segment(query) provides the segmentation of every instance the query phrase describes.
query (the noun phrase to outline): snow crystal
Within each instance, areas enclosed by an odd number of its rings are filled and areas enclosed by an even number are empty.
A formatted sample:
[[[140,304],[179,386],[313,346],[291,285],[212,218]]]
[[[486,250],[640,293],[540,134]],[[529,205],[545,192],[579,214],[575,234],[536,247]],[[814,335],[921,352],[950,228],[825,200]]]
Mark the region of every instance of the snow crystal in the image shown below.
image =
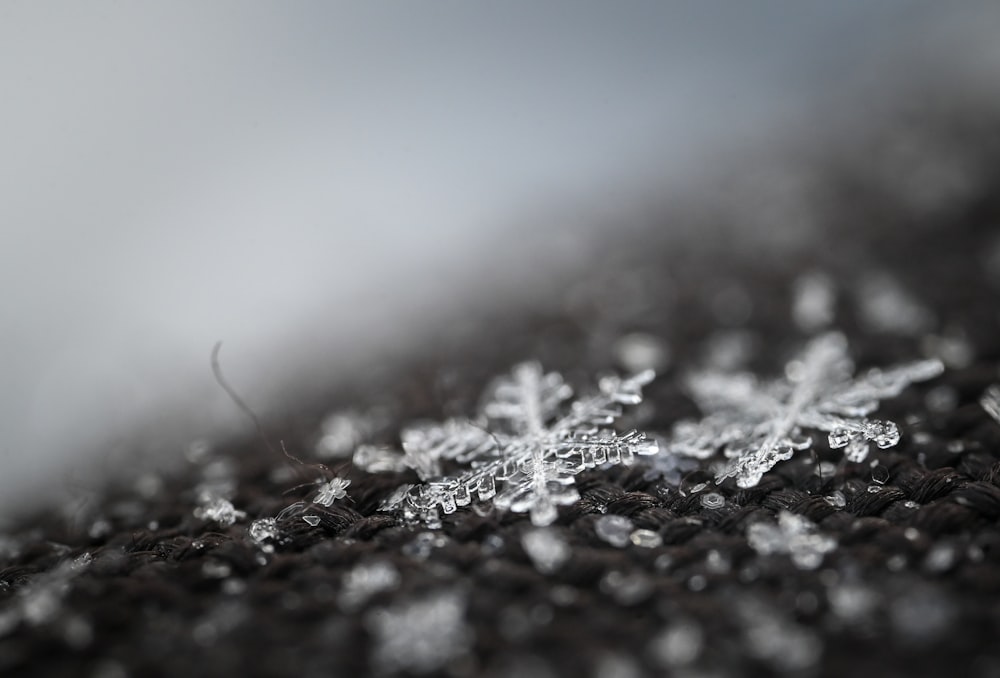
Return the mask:
[[[604,515],[596,520],[594,526],[595,532],[599,538],[609,544],[618,548],[625,548],[630,542],[631,533],[634,528],[632,521],[627,517],[615,515]]]
[[[218,497],[214,497],[202,502],[199,506],[194,509],[193,514],[195,518],[216,523],[221,527],[229,527],[246,517],[246,512],[236,510],[230,501]]]
[[[544,373],[538,364],[527,363],[517,366],[510,375],[496,380],[488,392],[481,410],[482,426],[453,420],[440,425],[421,424],[402,433],[406,465],[414,469],[427,482],[416,489],[409,502],[422,512],[439,507],[447,514],[472,503],[474,497],[482,501],[493,499],[497,510],[529,514],[536,527],[551,524],[557,517],[557,506],[575,503],[580,498],[573,477],[582,471],[609,463],[630,463],[636,455],[657,454],[658,444],[635,430],[620,436],[607,428],[620,414],[623,405],[636,405],[642,401],[642,389],[654,376],[651,370],[626,379],[607,377],[599,381],[599,394],[573,402],[564,414],[563,404],[573,393],[558,373]],[[445,461],[461,464],[469,469],[457,476],[440,476]]]
[[[993,384],[986,389],[979,402],[984,411],[1000,425],[1000,385]]]
[[[700,503],[704,508],[713,509],[721,508],[725,503],[725,498],[719,493],[712,492],[700,496]]]
[[[307,515],[303,515],[302,518],[304,522],[313,527],[315,527],[319,525],[322,519],[318,516],[313,514],[309,514]]]
[[[336,500],[347,497],[346,488],[351,484],[351,480],[336,477],[321,485],[318,493],[313,502],[328,507]]]
[[[401,578],[399,572],[391,563],[384,561],[359,564],[343,576],[343,589],[339,598],[339,603],[347,612],[359,609],[375,594],[397,588]]]
[[[548,527],[540,527],[528,530],[521,536],[521,544],[537,570],[543,574],[550,574],[558,570],[569,558],[571,554],[571,550],[569,546],[557,531]]]
[[[706,415],[700,422],[683,421],[674,426],[671,450],[698,458],[708,458],[720,450],[731,460],[716,475],[717,482],[734,476],[739,487],[752,487],[759,483],[764,473],[780,462],[791,458],[795,451],[809,448],[813,441],[802,429],[816,429],[827,432],[829,446],[834,449],[843,448],[848,461],[859,462],[866,458],[871,442],[880,448],[892,447],[901,439],[898,428],[894,422],[867,419],[883,399],[894,397],[912,382],[927,380],[940,374],[944,366],[936,359],[914,362],[886,370],[873,369],[852,379],[853,365],[847,354],[846,339],[840,333],[828,333],[811,341],[800,356],[787,364],[785,379],[761,383],[751,374],[710,371],[694,374],[688,380],[688,388],[693,398]]]
[[[663,541],[661,536],[657,532],[646,529],[636,529],[629,536],[630,541],[635,545],[644,548],[656,548],[662,545]]]
[[[444,591],[416,600],[372,612],[365,619],[373,636],[374,648],[372,659],[377,671],[387,673],[402,671],[424,674],[439,670],[468,651],[473,639],[470,626],[464,620],[465,598],[456,591]]]
[[[269,544],[265,544],[265,542],[277,540],[280,535],[275,518],[261,518],[253,521],[249,527],[249,535],[256,545],[260,545],[266,550],[273,551],[273,545]]]
[[[759,555],[788,554],[798,569],[810,570],[818,568],[825,554],[835,550],[837,543],[834,538],[819,533],[815,525],[805,517],[785,511],[780,511],[777,525],[763,522],[754,523],[747,529],[747,539],[749,544]]]

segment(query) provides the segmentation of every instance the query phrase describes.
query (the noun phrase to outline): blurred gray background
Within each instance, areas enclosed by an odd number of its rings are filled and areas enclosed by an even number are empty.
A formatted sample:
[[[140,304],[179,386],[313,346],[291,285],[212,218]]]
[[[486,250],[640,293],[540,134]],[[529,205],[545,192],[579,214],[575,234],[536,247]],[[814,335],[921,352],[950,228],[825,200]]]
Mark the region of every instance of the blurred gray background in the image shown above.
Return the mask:
[[[89,2],[4,2],[0,11],[0,509],[51,496],[53,484],[141,436],[169,456],[195,438],[226,435],[247,424],[212,380],[208,359],[214,342],[224,340],[225,370],[250,401],[266,413],[294,391],[282,378],[308,370],[332,376],[380,352],[386,356],[422,336],[461,304],[486,303],[575,263],[576,244],[642,208],[643,200],[681,195],[750,147],[757,152],[790,136],[801,138],[844,120],[863,126],[872,91],[889,99],[916,79],[967,80],[970,88],[996,81],[998,14],[986,3],[937,3],[896,0],[711,2],[208,2],[130,3],[96,0]]]

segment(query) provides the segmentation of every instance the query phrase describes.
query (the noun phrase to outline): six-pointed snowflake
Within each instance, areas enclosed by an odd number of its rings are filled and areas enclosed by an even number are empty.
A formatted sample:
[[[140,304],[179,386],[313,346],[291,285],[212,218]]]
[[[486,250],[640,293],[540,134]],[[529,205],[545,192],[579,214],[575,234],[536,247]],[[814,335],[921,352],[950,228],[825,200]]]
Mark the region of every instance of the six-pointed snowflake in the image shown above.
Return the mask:
[[[448,514],[478,498],[481,502],[493,498],[496,509],[530,513],[533,524],[547,526],[557,518],[557,507],[579,500],[573,477],[582,471],[608,463],[628,462],[636,455],[656,454],[658,445],[635,430],[620,436],[608,428],[620,415],[622,405],[635,405],[642,401],[641,388],[654,377],[650,370],[626,379],[611,377],[600,380],[599,394],[564,405],[573,392],[558,373],[545,373],[536,362],[518,365],[509,376],[497,380],[487,392],[479,423],[450,421],[440,425],[423,424],[402,433],[406,465],[414,468],[425,483],[415,488],[408,501],[420,512],[442,510]],[[441,477],[441,465],[444,459],[464,465],[467,469],[458,475]]]
[[[754,487],[766,472],[779,462],[789,459],[795,451],[809,448],[813,441],[802,429],[827,431],[830,448],[844,448],[847,460],[858,462],[866,458],[872,441],[880,448],[890,448],[900,440],[896,423],[866,418],[878,407],[880,400],[896,396],[910,383],[930,379],[940,374],[944,368],[939,360],[923,360],[884,370],[873,369],[853,379],[853,364],[847,353],[847,342],[841,333],[830,332],[810,341],[800,356],[786,365],[786,378],[763,383],[746,373],[702,372],[688,379],[688,391],[706,416],[699,422],[681,422],[674,428],[671,451],[706,459],[721,450],[730,461],[717,473],[717,482],[734,476],[739,487]]]

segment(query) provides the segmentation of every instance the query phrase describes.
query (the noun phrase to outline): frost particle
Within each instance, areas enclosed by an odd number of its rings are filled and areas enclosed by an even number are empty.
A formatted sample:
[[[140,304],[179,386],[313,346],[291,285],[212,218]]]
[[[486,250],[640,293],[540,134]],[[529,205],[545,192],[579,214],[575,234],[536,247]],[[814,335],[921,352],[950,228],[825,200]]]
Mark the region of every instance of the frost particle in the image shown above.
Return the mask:
[[[656,548],[662,545],[663,541],[661,536],[657,532],[646,529],[637,529],[629,535],[630,541],[636,546],[644,548]]]
[[[242,511],[237,511],[230,501],[217,497],[209,498],[200,505],[194,509],[193,514],[198,519],[217,523],[221,527],[229,527],[246,517],[246,513]]]
[[[275,518],[261,518],[253,521],[249,528],[249,535],[254,543],[268,550],[273,550],[273,546],[264,542],[276,541],[280,535]]]
[[[630,542],[630,536],[634,526],[631,520],[627,517],[615,515],[605,515],[596,520],[594,526],[595,532],[599,538],[609,544],[618,548],[625,548]]]
[[[787,511],[780,511],[777,525],[761,522],[751,525],[747,531],[748,543],[758,554],[764,556],[772,554],[788,554],[798,569],[809,570],[818,568],[825,554],[834,550],[837,544],[835,539],[817,532],[816,525],[803,516],[793,514]]]
[[[521,544],[537,570],[543,574],[551,574],[558,570],[571,556],[571,548],[556,530],[548,527],[540,527],[527,530],[521,537]]]
[[[346,488],[351,484],[351,480],[335,477],[329,481],[321,485],[318,493],[314,500],[314,503],[329,507],[337,500],[347,497]]]
[[[994,384],[986,389],[979,402],[984,411],[998,424],[1000,424],[1000,385]]]
[[[700,503],[704,508],[713,509],[721,508],[725,503],[725,498],[721,494],[712,492],[714,493],[706,493],[700,497]]]
[[[303,515],[302,520],[312,527],[315,527],[320,524],[321,520],[319,516],[311,514],[307,515]]]

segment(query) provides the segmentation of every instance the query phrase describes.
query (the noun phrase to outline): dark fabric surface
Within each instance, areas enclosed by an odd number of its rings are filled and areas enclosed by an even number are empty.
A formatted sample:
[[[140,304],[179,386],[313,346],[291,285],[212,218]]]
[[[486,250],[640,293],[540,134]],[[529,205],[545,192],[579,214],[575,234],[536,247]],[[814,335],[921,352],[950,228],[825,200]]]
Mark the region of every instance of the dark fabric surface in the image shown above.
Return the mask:
[[[772,234],[739,235],[735,216],[691,221],[719,238],[685,246],[654,231],[608,244],[605,257],[555,295],[564,302],[545,309],[487,308],[407,365],[332,389],[329,400],[307,403],[264,429],[304,463],[293,463],[255,436],[216,448],[169,475],[138,479],[23,520],[0,545],[0,674],[14,676],[205,676],[236,675],[347,676],[395,670],[377,626],[378,612],[452,592],[460,602],[463,639],[447,659],[409,667],[437,674],[506,676],[587,675],[1000,675],[1000,427],[977,403],[987,385],[1000,381],[1000,290],[990,252],[1000,253],[997,129],[978,120],[932,131],[977,167],[975,183],[934,209],[915,210],[866,174],[871,157],[823,166],[825,222],[802,244],[783,250]],[[364,442],[397,446],[400,428],[410,421],[472,415],[484,385],[522,359],[537,359],[583,392],[616,363],[620,338],[634,331],[656,336],[670,352],[670,363],[647,389],[647,400],[616,424],[666,438],[675,422],[699,414],[682,389],[682,375],[705,361],[710,345],[736,337],[747,352],[747,368],[774,377],[810,336],[794,323],[791,311],[794,282],[802,273],[818,269],[829,275],[838,293],[833,327],[845,332],[859,369],[939,354],[950,364],[942,376],[884,402],[876,415],[900,423],[901,444],[854,465],[822,443],[773,469],[756,488],[714,487],[704,464],[674,467],[666,455],[578,476],[582,500],[562,510],[552,529],[571,547],[571,558],[553,573],[538,572],[521,543],[531,524],[524,515],[465,509],[444,518],[440,530],[412,524],[377,507],[401,482],[417,482],[413,473],[367,474],[345,461],[325,461],[328,471],[350,479],[349,500],[309,508],[321,521],[312,527],[296,512],[277,522],[282,537],[271,554],[248,538],[248,524],[315,495],[314,481],[326,473],[313,453],[322,414],[342,408],[380,412]],[[782,510],[806,517],[838,544],[815,570],[799,567],[786,553],[760,554],[747,541],[749,525],[774,521]],[[874,272],[892,276],[933,315],[916,331],[875,330],[863,317],[865,278]],[[211,481],[235,481],[233,504],[248,516],[225,528],[194,516],[197,486]],[[345,578],[359,563],[389,563],[399,582],[355,605],[344,603]],[[594,523],[605,514],[625,516],[663,538],[660,547],[614,546],[597,536]],[[710,491],[725,497],[720,507],[702,499]],[[826,499],[840,491],[844,505]],[[90,564],[70,565],[85,553]]]

